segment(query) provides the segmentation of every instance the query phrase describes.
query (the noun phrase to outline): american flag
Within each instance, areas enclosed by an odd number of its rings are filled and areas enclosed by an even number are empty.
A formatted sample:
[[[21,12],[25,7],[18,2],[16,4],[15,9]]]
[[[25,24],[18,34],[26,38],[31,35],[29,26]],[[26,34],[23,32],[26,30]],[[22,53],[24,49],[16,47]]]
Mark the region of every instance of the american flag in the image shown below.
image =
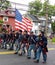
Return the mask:
[[[21,31],[28,30],[26,31],[30,32],[32,28],[32,22],[26,17],[22,17],[22,16],[18,10],[16,8],[15,15],[16,13],[15,20],[15,28],[19,30],[23,30]]]

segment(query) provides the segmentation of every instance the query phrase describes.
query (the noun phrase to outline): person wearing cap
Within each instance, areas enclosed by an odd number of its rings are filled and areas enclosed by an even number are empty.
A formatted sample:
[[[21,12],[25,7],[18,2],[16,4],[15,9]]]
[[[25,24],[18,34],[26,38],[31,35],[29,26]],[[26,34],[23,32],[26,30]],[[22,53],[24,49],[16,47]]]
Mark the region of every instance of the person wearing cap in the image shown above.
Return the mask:
[[[30,59],[31,59],[31,51],[32,49],[35,50],[36,41],[35,38],[36,40],[36,35],[34,35],[33,31],[31,31],[28,39],[29,47],[27,53],[27,58]],[[34,56],[35,56],[35,55],[34,54]]]
[[[28,33],[25,29],[23,32],[23,38],[21,43],[22,53],[23,51],[22,55],[25,54],[25,47],[27,51],[28,39],[29,36]]]
[[[10,45],[9,43],[10,49],[8,50],[13,50],[13,48],[15,41],[15,31],[10,30],[9,37],[9,41]]]
[[[18,54],[19,49],[20,50],[22,38],[23,37],[22,34],[22,30],[19,30],[16,34],[16,43],[15,41],[16,45],[16,49],[14,54]]]
[[[43,59],[43,63],[46,63],[47,57],[47,53],[46,55],[47,49],[47,40],[46,36],[45,36],[43,31],[41,31],[39,36],[38,47],[39,45],[37,52],[37,56],[35,61],[33,62],[39,63],[41,53],[42,51]]]

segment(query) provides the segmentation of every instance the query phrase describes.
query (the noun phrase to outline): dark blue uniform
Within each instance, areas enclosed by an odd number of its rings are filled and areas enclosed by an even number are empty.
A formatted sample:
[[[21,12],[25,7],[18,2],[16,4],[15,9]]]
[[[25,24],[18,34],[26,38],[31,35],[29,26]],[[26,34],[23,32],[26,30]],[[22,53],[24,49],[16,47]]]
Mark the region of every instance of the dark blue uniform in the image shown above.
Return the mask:
[[[43,61],[46,62],[47,54],[46,55],[47,50],[46,52],[47,43],[47,39],[44,35],[44,34],[40,35],[39,34],[38,46],[37,54],[36,61],[37,62],[39,62],[41,53],[42,51],[43,57]]]
[[[17,54],[20,49],[23,36],[22,35],[22,31],[17,32],[19,33],[15,33],[17,34],[16,37],[16,47],[17,45],[16,50],[15,54]]]
[[[32,34],[33,35],[30,35],[28,39],[29,43],[29,47],[27,57],[29,60],[31,57],[31,50],[33,49],[35,52],[36,44],[36,36]]]

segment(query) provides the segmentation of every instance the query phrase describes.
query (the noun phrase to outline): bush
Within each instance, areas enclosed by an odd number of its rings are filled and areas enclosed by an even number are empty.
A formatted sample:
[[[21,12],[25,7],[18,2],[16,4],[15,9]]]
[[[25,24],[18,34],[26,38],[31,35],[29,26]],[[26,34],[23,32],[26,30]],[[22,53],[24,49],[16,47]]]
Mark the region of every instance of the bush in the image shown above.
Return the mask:
[[[52,42],[55,42],[55,36],[53,39],[52,37]]]
[[[3,22],[3,20],[0,20],[0,24],[4,23]]]

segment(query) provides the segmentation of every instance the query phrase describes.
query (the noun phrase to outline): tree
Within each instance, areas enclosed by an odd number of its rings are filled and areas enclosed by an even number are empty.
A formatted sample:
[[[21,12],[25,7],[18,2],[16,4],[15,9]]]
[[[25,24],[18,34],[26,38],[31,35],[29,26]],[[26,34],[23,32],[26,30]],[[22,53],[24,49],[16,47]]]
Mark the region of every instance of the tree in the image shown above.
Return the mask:
[[[0,33],[2,30],[2,26],[3,22],[4,21],[0,20]]]
[[[54,16],[55,16],[55,5],[48,4],[47,11],[49,17]],[[44,2],[42,9],[43,10],[39,13],[41,16],[45,16],[46,12],[46,4]]]
[[[44,4],[43,2],[42,4],[40,0],[36,0],[29,3],[29,9],[28,10],[30,14],[38,15],[37,14],[40,16],[45,16],[46,12],[46,9],[47,11],[48,17],[55,16],[55,5],[51,5],[48,0],[45,0]],[[47,3],[47,1],[48,1],[48,2]],[[46,8],[47,6],[47,9]]]
[[[9,7],[11,7],[11,5],[9,1],[5,0],[0,0],[0,10],[4,10],[8,8]]]
[[[55,33],[55,21],[54,22],[53,21],[51,25],[53,33]]]
[[[4,23],[3,22],[3,20],[0,20],[0,24]]]
[[[55,5],[53,5],[53,9],[51,10],[53,10],[52,15],[55,16]]]
[[[29,9],[28,10],[30,14],[37,15],[40,11],[42,7],[42,4],[40,0],[36,0],[34,1],[29,3]]]

